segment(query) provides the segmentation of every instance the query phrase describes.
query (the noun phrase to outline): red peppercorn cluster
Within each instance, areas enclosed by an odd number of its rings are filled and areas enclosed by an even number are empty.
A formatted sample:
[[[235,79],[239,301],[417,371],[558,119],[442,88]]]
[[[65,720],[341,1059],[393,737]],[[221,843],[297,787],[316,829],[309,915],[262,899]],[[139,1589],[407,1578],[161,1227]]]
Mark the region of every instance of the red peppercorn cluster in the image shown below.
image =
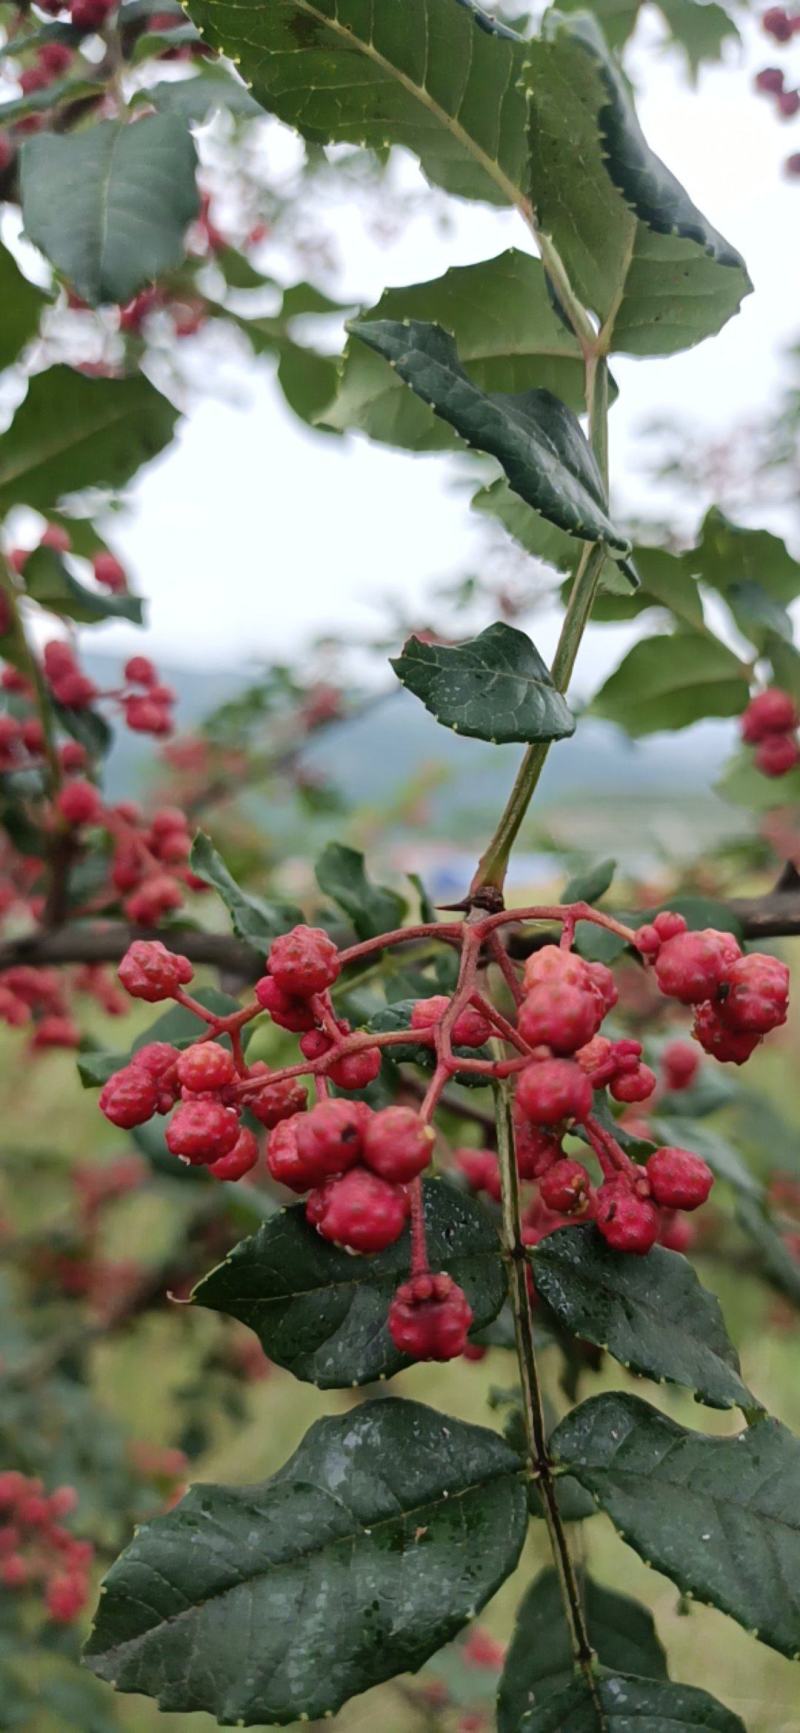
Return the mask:
[[[661,992],[695,1008],[693,1034],[702,1047],[719,1060],[740,1064],[747,1060],[766,1034],[785,1023],[788,1011],[789,971],[779,959],[757,952],[743,955],[737,940],[731,934],[708,929],[695,932],[679,931],[666,938],[659,931],[660,915],[652,927],[639,928],[637,943],[652,961]],[[653,949],[653,933],[659,941]]]
[[[796,735],[800,714],[791,695],[779,688],[772,687],[755,696],[748,705],[741,718],[741,737],[746,744],[755,746],[755,763],[761,772],[770,777],[780,777],[788,773],[800,760],[800,749]]]
[[[13,1470],[0,1471],[0,1589],[22,1591],[33,1590],[42,1596],[47,1617],[56,1624],[70,1624],[79,1616],[88,1599],[90,1570],[94,1551],[92,1544],[73,1535],[62,1521],[77,1508],[77,1494],[71,1486],[62,1486],[47,1494],[42,1481]]]

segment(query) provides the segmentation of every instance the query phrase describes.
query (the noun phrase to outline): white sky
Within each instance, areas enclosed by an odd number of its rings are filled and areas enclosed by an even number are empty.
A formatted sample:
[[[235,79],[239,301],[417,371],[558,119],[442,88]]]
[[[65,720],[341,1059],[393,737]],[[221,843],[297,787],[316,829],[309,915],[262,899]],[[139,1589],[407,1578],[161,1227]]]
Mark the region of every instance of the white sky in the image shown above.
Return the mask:
[[[298,647],[311,628],[375,629],[381,622],[381,599],[388,593],[423,599],[431,583],[468,569],[480,545],[464,492],[452,487],[453,465],[445,458],[413,458],[355,437],[339,441],[310,433],[286,409],[265,365],[241,358],[224,366],[224,395],[197,400],[168,459],[149,470],[135,491],[130,515],[114,527],[114,540],[150,603],[150,644],[166,658],[227,666]],[[612,415],[612,489],[622,503],[637,510],[645,498],[636,474],[638,429],[655,414],[690,411],[700,427],[719,432],[767,404],[780,386],[780,349],[800,328],[800,186],[780,173],[785,155],[800,147],[800,122],[779,124],[770,101],[751,92],[752,71],[776,58],[776,48],[753,27],[742,62],[735,49],[724,68],[704,72],[697,91],[687,87],[678,57],[652,46],[659,32],[645,23],[649,47],[638,46],[631,65],[639,91],[639,111],[646,134],[707,216],[744,253],[756,290],[720,336],[679,357],[651,362],[619,360],[614,365],[622,396]],[[368,240],[355,207],[343,203],[335,221],[337,246],[346,267],[336,289],[368,304],[385,285],[417,281],[527,241],[520,220],[512,215],[452,201],[453,231],[444,238],[427,219],[416,218],[393,245]],[[626,635],[604,629],[585,647],[578,685],[592,685],[618,655]],[[115,625],[92,640],[106,649],[125,649],[141,636]],[[554,612],[536,617],[535,636],[545,656],[553,646],[558,621]],[[201,339],[193,346],[192,365],[200,374],[209,367]],[[267,248],[263,268],[274,266]]]

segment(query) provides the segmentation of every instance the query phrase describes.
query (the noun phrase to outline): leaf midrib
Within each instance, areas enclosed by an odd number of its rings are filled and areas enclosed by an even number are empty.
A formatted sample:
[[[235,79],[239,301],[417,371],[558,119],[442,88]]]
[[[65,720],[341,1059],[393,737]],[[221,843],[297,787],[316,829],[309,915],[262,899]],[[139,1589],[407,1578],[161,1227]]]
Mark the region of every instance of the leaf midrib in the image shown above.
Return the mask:
[[[369,1288],[370,1282],[354,1277],[349,1279],[345,1278],[305,1289],[288,1291],[285,1295],[260,1299],[238,1296],[232,1298],[226,1297],[226,1303],[259,1306],[284,1305],[295,1300],[318,1297],[328,1291]],[[488,1249],[462,1255],[463,1258],[469,1257],[470,1261],[487,1260],[500,1261],[500,1252]],[[200,1297],[200,1287],[191,1295],[191,1303],[207,1304]],[[387,1272],[384,1279],[388,1281],[396,1279],[398,1272]],[[454,1266],[463,1260],[455,1256],[451,1261]]]
[[[394,1524],[406,1522],[443,1508],[452,1508],[458,1501],[499,1481],[523,1480],[526,1471],[522,1465],[500,1468],[456,1492],[442,1491],[435,1499],[371,1520],[368,1526],[361,1524],[350,1532],[317,1544],[310,1543],[298,1549],[292,1555],[221,1588],[165,1617],[159,1617],[158,1622],[131,1638],[93,1653],[89,1648],[85,1651],[89,1659],[112,1655],[119,1656],[129,1650],[133,1650],[145,1640],[229,1594],[309,1558],[348,1547]],[[355,1514],[326,1487],[322,1487],[304,1476],[294,1480],[279,1480],[276,1485],[294,1490],[308,1488],[353,1518]],[[268,1517],[268,1510],[262,1507],[252,1513],[256,1517]],[[214,1521],[219,1527],[219,1518],[214,1517]],[[125,1594],[124,1586],[119,1592]]]
[[[54,457],[77,450],[90,439],[121,421],[125,421],[131,413],[131,404],[116,406],[113,416],[107,414],[81,433],[79,437],[52,443],[38,449],[35,462],[25,461],[14,467],[0,467],[0,496],[8,485],[26,474],[34,474]],[[22,412],[27,400],[23,400],[18,413]],[[172,409],[168,399],[164,399],[165,404]],[[6,437],[13,431],[13,421]]]
[[[520,211],[528,225],[532,226],[532,208],[530,200],[514,185],[495,159],[491,158],[464,129],[454,116],[450,116],[433,98],[430,93],[395,66],[372,44],[368,44],[342,25],[338,19],[326,17],[310,0],[293,0],[298,9],[361,53],[397,82],[438,120],[443,127],[459,140],[462,146],[479,164],[500,189],[510,204]],[[472,20],[475,30],[479,26]]]

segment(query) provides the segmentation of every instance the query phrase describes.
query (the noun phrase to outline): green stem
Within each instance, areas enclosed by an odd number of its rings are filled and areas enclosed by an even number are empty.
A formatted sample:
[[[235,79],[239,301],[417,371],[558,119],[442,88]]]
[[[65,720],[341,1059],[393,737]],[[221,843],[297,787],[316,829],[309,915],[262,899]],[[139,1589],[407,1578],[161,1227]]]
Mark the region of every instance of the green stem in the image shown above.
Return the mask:
[[[28,677],[34,690],[36,704],[44,735],[44,751],[49,773],[50,793],[55,795],[63,779],[56,744],[50,698],[39,663],[29,644],[19,606],[19,595],[10,571],[4,559],[0,555],[0,588],[5,598],[11,620],[10,633],[15,646],[21,671]]]
[[[558,1503],[556,1478],[548,1449],[541,1382],[536,1357],[528,1258],[522,1238],[518,1171],[515,1156],[510,1100],[507,1086],[497,1088],[497,1142],[501,1187],[502,1240],[509,1271],[509,1284],[515,1331],[526,1439],[558,1575],[576,1668],[581,1672],[594,1701],[600,1727],[606,1724],[598,1699],[594,1667],[595,1656],[587,1628],[578,1581]]]
[[[539,780],[551,742],[535,742],[527,749],[508,800],[493,837],[479,863],[471,888],[472,896],[481,888],[492,886],[502,890],[509,858]],[[567,690],[582,637],[591,613],[600,574],[606,558],[604,545],[586,543],[574,581],[551,671],[554,686],[563,693]]]

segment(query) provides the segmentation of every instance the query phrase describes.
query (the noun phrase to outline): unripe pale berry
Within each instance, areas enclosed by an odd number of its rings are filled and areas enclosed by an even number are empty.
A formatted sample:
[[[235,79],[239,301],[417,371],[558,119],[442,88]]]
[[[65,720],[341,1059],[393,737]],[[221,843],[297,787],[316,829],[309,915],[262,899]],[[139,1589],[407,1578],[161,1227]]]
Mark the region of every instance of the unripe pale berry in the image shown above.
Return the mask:
[[[119,978],[129,995],[152,1004],[171,997],[179,987],[187,984],[193,978],[193,967],[185,956],[168,951],[161,941],[136,940],[130,946],[119,966]]]
[[[592,1089],[590,1081],[578,1065],[566,1059],[552,1059],[534,1063],[524,1069],[519,1076],[516,1098],[519,1110],[536,1124],[553,1125],[565,1119],[585,1120],[592,1109]]]
[[[258,1160],[259,1150],[257,1138],[249,1128],[243,1127],[240,1131],[236,1141],[231,1150],[217,1161],[209,1164],[209,1170],[218,1180],[232,1182],[240,1179],[255,1166]]]
[[[707,1163],[694,1153],[677,1147],[661,1147],[647,1160],[646,1169],[653,1198],[660,1206],[671,1209],[692,1210],[704,1204],[714,1183],[714,1175]]]
[[[589,1178],[583,1166],[574,1160],[564,1159],[558,1161],[543,1174],[539,1182],[539,1194],[546,1207],[560,1213],[571,1213],[582,1207],[589,1189]]]
[[[642,1255],[649,1251],[658,1238],[659,1222],[657,1210],[649,1201],[634,1194],[623,1181],[610,1181],[600,1187],[596,1195],[594,1215],[598,1229],[610,1246],[619,1251]]]
[[[307,1205],[308,1218],[324,1238],[358,1253],[374,1253],[384,1249],[398,1239],[404,1228],[409,1206],[407,1194],[401,1187],[389,1183],[363,1168],[355,1168],[338,1178],[331,1180],[317,1192],[312,1193]]]
[[[291,996],[307,998],[324,991],[334,983],[340,971],[337,947],[324,930],[301,925],[275,939],[270,949],[268,961],[269,972],[283,992]]]
[[[462,1354],[467,1344],[467,1334],[473,1320],[473,1312],[462,1289],[448,1274],[423,1273],[413,1277],[396,1291],[390,1306],[387,1322],[390,1334],[397,1350],[416,1360],[448,1361]]]
[[[195,1093],[213,1092],[232,1082],[237,1074],[232,1053],[217,1042],[210,1040],[198,1043],[180,1054],[176,1067],[178,1080],[183,1087]]]
[[[158,1103],[158,1089],[154,1080],[143,1067],[131,1063],[113,1075],[102,1088],[99,1099],[100,1110],[110,1122],[124,1129],[130,1129],[149,1120],[156,1111]]]
[[[713,929],[682,933],[663,944],[655,961],[655,973],[661,991],[683,1003],[699,1003],[712,999],[728,967],[740,954],[740,948],[731,935],[720,933]]]
[[[342,1174],[360,1159],[365,1116],[362,1104],[335,1099],[318,1102],[306,1115],[301,1116],[297,1129],[297,1143],[301,1159],[317,1176],[317,1184],[325,1177]]]
[[[590,1041],[598,1029],[603,1015],[603,1006],[595,992],[560,982],[544,982],[532,989],[520,1008],[518,1019],[518,1031],[531,1048],[547,1044],[557,1055],[570,1055]]]
[[[421,1120],[419,1114],[404,1106],[390,1106],[370,1116],[362,1140],[363,1160],[371,1170],[390,1182],[404,1184],[416,1178],[430,1164],[435,1136],[432,1128]]]
[[[211,1099],[197,1099],[183,1102],[178,1106],[166,1130],[165,1139],[170,1152],[194,1165],[210,1165],[229,1153],[237,1141],[240,1129],[237,1111]]]

